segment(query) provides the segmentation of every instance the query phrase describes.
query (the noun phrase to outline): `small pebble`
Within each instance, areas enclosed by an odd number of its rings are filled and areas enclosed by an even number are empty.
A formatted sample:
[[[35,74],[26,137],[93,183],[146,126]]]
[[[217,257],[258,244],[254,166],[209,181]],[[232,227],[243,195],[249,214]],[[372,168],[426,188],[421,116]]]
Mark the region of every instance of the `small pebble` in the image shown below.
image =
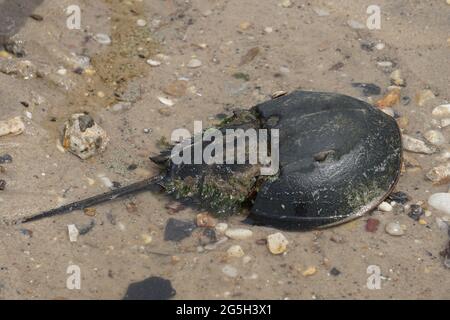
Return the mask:
[[[371,233],[376,232],[380,223],[381,222],[377,219],[371,218],[370,217],[367,221],[365,228],[366,231]]]
[[[432,154],[436,152],[436,150],[430,147],[424,142],[418,139],[412,137],[405,134],[402,135],[403,148],[408,151],[418,153],[428,154]]]
[[[375,46],[377,50],[383,50],[385,48],[385,44],[383,43],[377,43],[379,44],[375,44],[377,45]]]
[[[309,267],[303,272],[302,273],[303,276],[306,277],[312,276],[317,273],[317,268],[313,266]]]
[[[191,59],[187,65],[188,68],[197,68],[201,66],[202,66],[202,62],[200,60],[196,59]]]
[[[398,68],[397,70],[394,70],[390,75],[391,82],[393,85],[400,86],[404,86],[405,84],[405,82],[403,78],[402,77],[401,72]]]
[[[145,245],[151,244],[153,240],[152,236],[147,234],[142,234],[141,237]]]
[[[203,213],[201,213],[197,215],[196,219],[196,223],[198,227],[208,228],[212,228],[215,227],[216,223],[215,219],[211,216],[209,214]]]
[[[267,246],[269,250],[272,254],[277,255],[284,253],[287,249],[287,247],[289,243],[285,236],[281,233],[274,233],[276,234],[272,234],[267,237]]]
[[[394,209],[393,208],[388,202],[382,202],[378,207],[379,210],[385,212],[390,212]]]
[[[380,61],[376,63],[378,64],[377,65],[380,67],[385,68],[389,68],[393,66],[393,63],[390,61]]]
[[[434,93],[430,90],[426,89],[428,90],[423,90],[419,92],[416,96],[416,101],[419,106],[423,106],[427,101],[435,98],[435,97]]]
[[[348,20],[347,23],[352,29],[364,29],[365,27],[365,25],[355,20]]]
[[[325,17],[330,15],[330,12],[328,10],[320,8],[313,8],[313,11],[320,17]]]
[[[426,177],[431,181],[436,184],[441,184],[447,182],[450,178],[450,163],[447,163],[447,164],[434,167],[426,174]]]
[[[240,258],[244,256],[245,254],[241,246],[237,245],[232,245],[227,251],[227,253],[228,257],[235,258]]]
[[[227,276],[231,278],[234,278],[238,276],[238,270],[234,267],[229,265],[225,265],[222,269],[222,272]]]
[[[330,271],[330,275],[335,276],[339,276],[341,274],[341,270],[340,272],[337,268],[332,268]]]
[[[143,19],[138,19],[136,23],[139,27],[145,27],[147,24],[147,22]]]
[[[265,33],[269,34],[273,32],[273,28],[271,27],[265,27],[264,29]]]
[[[0,182],[0,191],[6,190],[5,189],[7,184],[5,180],[1,179]]]
[[[252,237],[253,236],[253,232],[251,230],[245,229],[229,229],[225,231],[225,235],[229,238],[233,239],[234,240],[246,240]]]
[[[440,105],[434,108],[432,112],[432,115],[435,117],[442,117],[440,118],[450,117],[450,104],[443,104],[445,105]]]
[[[425,139],[429,142],[434,145],[439,146],[446,144],[446,140],[444,136],[440,131],[434,130],[428,130],[424,135]]]
[[[148,62],[146,63],[153,67],[156,67],[161,65],[161,62],[157,60],[148,59],[146,62]]]
[[[420,205],[414,204],[410,206],[410,212],[409,210],[408,216],[412,219],[416,221],[419,221],[421,217],[422,216],[423,216],[425,212],[423,208]]]
[[[391,222],[386,225],[385,230],[387,233],[393,236],[400,236],[404,235],[404,231],[401,226],[398,222]]]
[[[107,34],[99,33],[94,36],[94,40],[103,45],[110,45],[112,41],[111,40],[111,39]]]
[[[25,125],[21,118],[22,117],[15,117],[13,118],[8,120],[2,121],[0,121],[0,138],[1,136],[12,135],[19,135],[24,132],[25,128]]]

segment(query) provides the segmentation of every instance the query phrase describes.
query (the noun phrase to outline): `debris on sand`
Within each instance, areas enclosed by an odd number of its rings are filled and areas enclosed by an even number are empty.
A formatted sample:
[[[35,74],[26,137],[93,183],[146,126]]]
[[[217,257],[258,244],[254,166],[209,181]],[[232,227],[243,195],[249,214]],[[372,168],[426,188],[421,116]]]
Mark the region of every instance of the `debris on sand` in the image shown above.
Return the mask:
[[[397,70],[394,70],[390,75],[390,79],[392,84],[398,86],[405,86],[405,81],[402,77],[401,72],[398,68]]]
[[[450,182],[450,163],[434,167],[426,174],[426,177],[435,184],[444,184]]]
[[[402,135],[403,148],[408,151],[418,153],[428,154],[432,154],[436,152],[436,149],[432,147],[427,145],[425,142],[405,134]]]
[[[196,224],[191,221],[184,221],[170,218],[167,223],[165,228],[164,235],[164,241],[180,241],[190,236],[196,228]]]
[[[196,223],[198,227],[207,228],[214,228],[216,224],[216,220],[211,216],[209,214],[203,213],[201,213],[197,215],[196,219]]]
[[[5,189],[7,184],[5,180],[1,179],[0,182],[0,191],[6,190]]]
[[[393,201],[400,204],[404,204],[410,201],[410,198],[408,194],[404,192],[400,191],[398,191],[393,193],[387,198],[391,201]]]
[[[236,278],[238,275],[238,270],[234,267],[230,265],[226,265],[222,268],[222,272],[227,276],[231,278]]]
[[[316,274],[317,272],[317,268],[313,266],[312,266],[310,267],[309,267],[304,271],[302,273],[303,276],[306,277],[312,276]]]
[[[446,268],[449,269],[450,269],[450,241],[449,241],[447,246],[445,250],[440,253],[441,255],[444,259],[443,263]]]
[[[420,106],[424,106],[426,102],[432,99],[436,98],[436,97],[432,91],[428,89],[427,89],[419,92],[416,96],[416,103]]]
[[[130,284],[124,297],[123,300],[168,300],[176,295],[176,290],[172,286],[171,281],[160,277],[151,277],[139,282]]]
[[[90,115],[82,113],[73,114],[65,124],[63,139],[63,147],[80,158],[84,160],[104,151],[109,141],[109,139],[106,133],[94,120]]]
[[[191,69],[197,68],[201,66],[202,66],[202,62],[200,60],[196,59],[192,59],[188,62],[187,67],[189,68],[193,68]]]
[[[14,118],[4,121],[0,121],[0,138],[1,136],[12,135],[19,135],[24,132],[25,128],[25,125],[22,120],[21,117],[14,117]]]
[[[287,251],[287,247],[289,243],[289,242],[286,238],[282,233],[274,233],[276,234],[272,234],[267,237],[267,246],[269,250],[272,254],[277,255],[282,254]]]

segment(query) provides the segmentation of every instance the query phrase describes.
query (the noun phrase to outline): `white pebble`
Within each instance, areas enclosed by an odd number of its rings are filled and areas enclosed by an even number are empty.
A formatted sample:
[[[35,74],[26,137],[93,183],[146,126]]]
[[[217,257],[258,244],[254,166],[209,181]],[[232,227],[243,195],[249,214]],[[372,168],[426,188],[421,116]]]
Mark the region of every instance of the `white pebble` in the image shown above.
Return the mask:
[[[79,232],[75,225],[73,224],[71,224],[67,226],[68,228],[68,233],[70,242],[76,242],[79,234]]]
[[[450,177],[450,162],[446,164],[434,167],[429,171],[426,175],[427,178],[434,183],[438,184],[449,179]]]
[[[234,267],[229,265],[225,265],[222,269],[222,272],[227,276],[231,278],[234,278],[238,276],[238,270]]]
[[[434,208],[443,212],[447,214],[448,215],[450,215],[450,193],[437,193],[432,195],[431,195],[429,199],[428,200],[428,204]]]
[[[401,226],[398,222],[391,222],[386,225],[385,230],[387,233],[393,236],[401,236],[405,233],[404,232]]]
[[[197,68],[201,66],[202,66],[202,62],[200,60],[196,59],[191,59],[187,65],[188,68]]]
[[[110,45],[112,41],[111,40],[111,39],[107,34],[99,33],[94,36],[94,40],[103,45]]]
[[[445,105],[441,105],[434,108],[432,112],[432,115],[436,117],[450,117],[450,104],[443,104]]]
[[[272,234],[267,237],[267,244],[269,251],[273,254],[278,255],[283,253],[286,252],[289,242],[286,238],[282,233],[274,233],[276,234]]]
[[[434,130],[428,130],[424,135],[425,139],[432,144],[438,146],[444,145],[446,142],[446,140],[444,136],[440,131]]]
[[[383,50],[385,48],[385,44],[383,43],[380,43],[376,44],[375,48],[378,50]]]
[[[245,229],[228,229],[227,231],[226,229],[225,235],[229,238],[236,240],[245,240],[250,238],[253,236],[253,232],[251,230]]]
[[[273,28],[271,27],[266,27],[265,26],[264,31],[269,34],[273,32]]]
[[[378,206],[378,210],[385,212],[390,212],[394,209],[393,208],[388,202],[383,202]]]
[[[64,76],[67,74],[67,69],[63,68],[59,69],[58,68],[57,72],[59,75]]]
[[[147,23],[146,21],[142,19],[138,19],[137,22],[136,22],[139,27],[144,27],[148,24]]]
[[[232,258],[240,258],[244,256],[245,254],[241,246],[237,245],[232,245],[227,251],[228,256]]]
[[[160,66],[161,64],[161,62],[157,60],[148,59],[146,62],[148,62],[146,63],[153,67]]]
[[[389,61],[380,61],[376,63],[378,64],[377,65],[380,67],[386,68],[394,66],[393,65],[393,63]]]

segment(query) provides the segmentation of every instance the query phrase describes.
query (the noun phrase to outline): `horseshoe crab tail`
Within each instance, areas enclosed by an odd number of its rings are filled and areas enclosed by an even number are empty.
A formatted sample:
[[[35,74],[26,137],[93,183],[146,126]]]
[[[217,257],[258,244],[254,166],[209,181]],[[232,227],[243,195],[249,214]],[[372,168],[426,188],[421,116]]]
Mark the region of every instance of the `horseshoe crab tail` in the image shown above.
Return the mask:
[[[27,218],[21,220],[22,223],[27,223],[58,215],[66,214],[71,212],[75,210],[80,210],[112,200],[123,197],[129,195],[158,188],[159,186],[158,182],[161,181],[161,177],[157,176],[123,187],[92,197],[79,201],[68,204],[57,208],[42,212]]]

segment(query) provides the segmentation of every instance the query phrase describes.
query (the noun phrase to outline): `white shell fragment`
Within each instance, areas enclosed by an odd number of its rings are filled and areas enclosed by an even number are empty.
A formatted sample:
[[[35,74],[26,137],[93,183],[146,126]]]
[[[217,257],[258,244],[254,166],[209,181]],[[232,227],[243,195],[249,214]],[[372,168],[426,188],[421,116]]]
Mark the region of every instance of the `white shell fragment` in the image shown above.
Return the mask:
[[[21,134],[25,130],[25,126],[21,118],[22,117],[17,117],[4,121],[0,121],[0,138],[1,136],[12,135],[17,135]]]
[[[228,229],[225,233],[225,235],[229,238],[236,240],[245,240],[250,238],[253,236],[253,232],[251,230],[245,229]]]
[[[69,120],[65,124],[63,142],[63,147],[84,160],[104,151],[109,141],[109,139],[105,131],[97,124],[95,122],[91,116],[83,113],[73,114]]]
[[[68,228],[68,233],[70,242],[76,242],[79,234],[79,232],[75,225],[73,224],[71,224],[67,226]]]
[[[156,67],[161,65],[161,62],[157,60],[149,59],[147,60],[147,64],[148,64],[153,67]]]
[[[438,146],[444,145],[446,142],[444,135],[439,131],[435,130],[428,130],[424,135],[425,139],[432,144]]]
[[[235,258],[240,258],[244,256],[245,254],[241,246],[237,245],[232,245],[227,251],[227,253],[228,257]]]
[[[112,41],[111,40],[111,39],[107,34],[99,33],[94,36],[94,40],[103,45],[110,45]]]
[[[450,193],[438,193],[431,195],[428,201],[429,205],[436,209],[441,211],[447,214],[448,215],[450,215]]]
[[[192,61],[191,59],[187,65],[188,68],[197,68],[201,66],[202,66],[202,62],[200,60],[196,59],[192,59]]]
[[[443,165],[437,166],[433,168],[426,174],[427,178],[433,182],[433,183],[438,184],[447,182],[450,178],[450,163],[448,163]]]
[[[158,97],[158,100],[163,104],[170,107],[174,105],[174,102],[170,99],[163,97]]]
[[[267,237],[267,245],[269,250],[272,254],[277,255],[284,253],[287,249],[287,246],[289,243],[285,236],[281,233],[274,233],[276,234],[272,234]]]
[[[412,137],[405,134],[402,135],[403,148],[408,151],[418,153],[428,154],[432,154],[437,151],[435,149],[430,147],[424,142],[418,139]]]
[[[450,117],[450,104],[443,104],[445,105],[441,105],[434,108],[432,112],[432,115],[436,117]]]

